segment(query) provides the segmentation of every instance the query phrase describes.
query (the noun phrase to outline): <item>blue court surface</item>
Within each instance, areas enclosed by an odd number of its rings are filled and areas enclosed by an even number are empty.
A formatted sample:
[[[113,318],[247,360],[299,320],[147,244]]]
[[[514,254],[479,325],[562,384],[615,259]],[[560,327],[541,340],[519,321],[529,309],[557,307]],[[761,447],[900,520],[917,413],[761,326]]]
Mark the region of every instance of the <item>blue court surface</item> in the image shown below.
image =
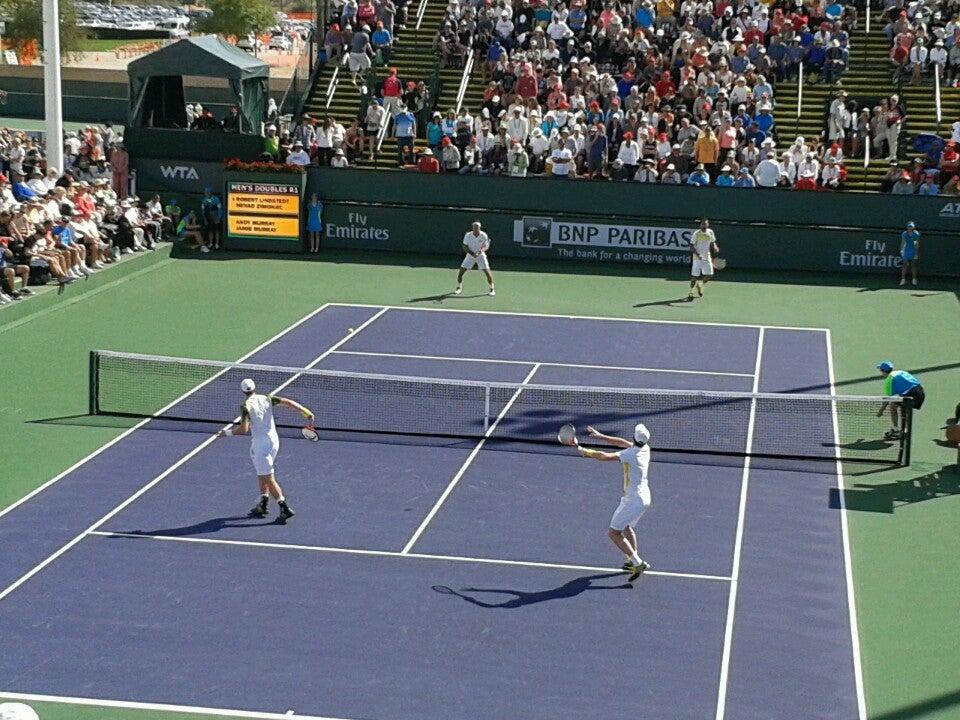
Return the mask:
[[[503,403],[486,440],[324,432],[316,445],[284,433],[276,472],[297,515],[287,526],[245,517],[258,496],[246,438],[211,439],[212,428],[145,421],[0,516],[0,693],[79,703],[90,698],[130,708],[222,709],[246,716],[402,720],[645,718],[803,719],[864,717],[844,517],[829,501],[841,482],[836,463],[656,452],[657,418],[642,418],[652,430],[651,507],[638,526],[640,552],[655,569],[630,586],[605,532],[622,490],[619,465],[582,460],[570,449],[497,441],[497,433],[524,404]],[[245,358],[245,362],[410,376],[523,383],[790,393],[831,386],[829,335],[820,330],[331,305],[321,308]],[[772,417],[747,403],[742,413],[726,414],[721,429],[727,443],[759,453],[809,432],[809,417]],[[821,425],[837,432],[828,409]],[[296,382],[283,393],[297,399]]]

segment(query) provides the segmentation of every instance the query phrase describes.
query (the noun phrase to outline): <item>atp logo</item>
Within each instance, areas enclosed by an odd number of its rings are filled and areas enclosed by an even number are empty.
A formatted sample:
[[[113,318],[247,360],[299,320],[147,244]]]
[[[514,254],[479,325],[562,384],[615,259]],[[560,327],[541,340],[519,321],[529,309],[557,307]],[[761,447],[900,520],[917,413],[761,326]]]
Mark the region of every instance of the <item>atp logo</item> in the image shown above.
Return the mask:
[[[939,212],[939,217],[945,217],[960,218],[960,203],[947,203]]]

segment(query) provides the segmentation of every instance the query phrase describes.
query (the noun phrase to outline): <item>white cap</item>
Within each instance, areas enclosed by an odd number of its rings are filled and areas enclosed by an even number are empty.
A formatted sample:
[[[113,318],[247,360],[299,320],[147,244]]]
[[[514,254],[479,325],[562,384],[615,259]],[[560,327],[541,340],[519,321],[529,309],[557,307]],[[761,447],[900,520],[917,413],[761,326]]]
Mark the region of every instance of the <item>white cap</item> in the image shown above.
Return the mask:
[[[0,720],[39,720],[38,714],[30,706],[17,702],[15,703],[0,703]]]
[[[634,440],[638,443],[646,444],[649,441],[650,435],[649,431],[643,423],[639,423],[635,426],[634,433]]]
[[[248,378],[241,381],[241,390],[245,393],[251,393],[255,391],[256,387],[254,381]]]

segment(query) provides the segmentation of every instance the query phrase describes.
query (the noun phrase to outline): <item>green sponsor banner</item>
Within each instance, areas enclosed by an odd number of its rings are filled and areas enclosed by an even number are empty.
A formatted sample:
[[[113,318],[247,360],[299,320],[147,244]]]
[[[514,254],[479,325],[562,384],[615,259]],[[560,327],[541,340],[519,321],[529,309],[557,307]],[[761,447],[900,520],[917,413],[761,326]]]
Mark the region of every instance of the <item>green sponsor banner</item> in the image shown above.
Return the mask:
[[[665,223],[657,220],[629,219],[619,222],[546,214],[515,214],[486,210],[438,209],[330,203],[325,205],[326,247],[449,255],[459,259],[462,241],[472,222],[479,220],[492,239],[490,256],[647,265],[689,266],[690,257],[687,245],[695,223]],[[755,269],[871,273],[895,272],[900,266],[898,233],[872,230],[811,229],[725,224],[715,226],[721,251],[731,267]],[[948,234],[928,233],[923,236],[921,261],[924,275],[960,275],[960,239]]]

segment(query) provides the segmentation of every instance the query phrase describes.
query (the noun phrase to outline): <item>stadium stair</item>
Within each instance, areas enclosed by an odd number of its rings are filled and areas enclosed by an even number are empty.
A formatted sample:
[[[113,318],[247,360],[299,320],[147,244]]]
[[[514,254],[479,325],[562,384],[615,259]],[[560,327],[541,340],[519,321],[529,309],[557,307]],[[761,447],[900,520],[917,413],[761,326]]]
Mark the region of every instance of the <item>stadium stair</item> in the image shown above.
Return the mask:
[[[418,4],[412,2],[406,28],[396,30],[393,52],[388,66],[398,68],[398,75],[402,82],[428,80],[434,65],[433,41],[445,12],[445,5],[437,0],[427,0],[419,30],[417,24]],[[345,125],[359,116],[365,106],[360,84],[356,87],[351,83],[348,69],[342,66],[338,73],[335,65],[329,64],[320,72],[303,110],[316,119],[329,115]],[[384,140],[379,158],[381,166],[392,166],[392,160],[396,155],[396,141],[388,135]],[[334,92],[327,107],[327,92],[336,71],[337,75]],[[376,161],[359,160],[355,165],[373,167]],[[376,68],[376,76],[382,80],[386,73],[386,68]],[[445,77],[441,73],[441,87],[450,88]],[[453,84],[453,93],[459,83],[459,71]],[[418,138],[417,147],[425,147],[425,141]]]
[[[842,80],[842,85],[852,98],[858,100],[861,109],[867,108],[866,102],[873,103],[896,92],[892,77],[889,55],[890,45],[882,30],[882,24],[875,18],[870,32],[867,32],[864,25],[851,33],[851,56],[848,68]],[[879,191],[883,176],[889,169],[887,158],[872,156],[868,167],[864,168],[862,158],[847,163],[847,185],[850,190]],[[903,144],[909,133],[901,132],[901,149],[906,150]],[[909,115],[913,100],[906,97]]]

